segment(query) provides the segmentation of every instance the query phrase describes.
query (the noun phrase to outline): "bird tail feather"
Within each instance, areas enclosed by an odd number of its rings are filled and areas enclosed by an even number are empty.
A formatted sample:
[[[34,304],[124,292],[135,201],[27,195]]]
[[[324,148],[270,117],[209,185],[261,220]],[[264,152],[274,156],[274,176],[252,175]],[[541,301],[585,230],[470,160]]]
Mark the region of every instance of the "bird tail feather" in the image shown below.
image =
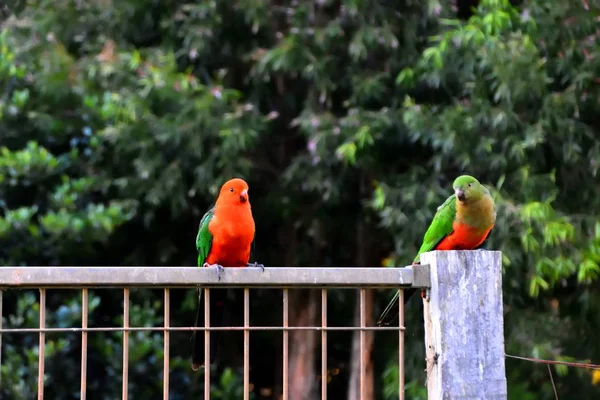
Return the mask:
[[[210,289],[210,327],[219,327],[223,326],[223,322],[225,303],[227,296],[227,289]],[[204,355],[205,343],[204,339],[205,335],[203,330],[193,331],[191,339],[192,343],[192,354],[191,358],[192,370],[196,371],[204,365]],[[194,327],[204,327],[204,302],[205,298],[202,295],[203,289],[198,289],[198,308]],[[213,364],[216,358],[217,352],[218,341],[220,337],[221,331],[210,331],[210,364]]]
[[[399,313],[399,293],[396,291],[393,297],[388,304],[380,316],[377,321],[377,326],[388,326],[397,320]],[[417,290],[413,288],[404,290],[404,305]]]

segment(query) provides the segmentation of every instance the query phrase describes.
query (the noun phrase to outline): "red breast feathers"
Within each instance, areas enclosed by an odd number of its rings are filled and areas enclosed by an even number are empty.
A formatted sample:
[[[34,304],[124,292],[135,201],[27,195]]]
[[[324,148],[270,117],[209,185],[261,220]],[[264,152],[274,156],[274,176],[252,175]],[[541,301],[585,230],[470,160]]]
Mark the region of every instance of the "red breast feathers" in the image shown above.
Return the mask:
[[[249,188],[247,183],[243,179],[236,178],[230,180],[223,185],[215,205],[214,215],[208,227],[213,237],[210,253],[206,259],[209,264],[219,264],[225,267],[245,267],[249,261],[251,246],[255,233],[255,225],[252,215],[248,192]]]

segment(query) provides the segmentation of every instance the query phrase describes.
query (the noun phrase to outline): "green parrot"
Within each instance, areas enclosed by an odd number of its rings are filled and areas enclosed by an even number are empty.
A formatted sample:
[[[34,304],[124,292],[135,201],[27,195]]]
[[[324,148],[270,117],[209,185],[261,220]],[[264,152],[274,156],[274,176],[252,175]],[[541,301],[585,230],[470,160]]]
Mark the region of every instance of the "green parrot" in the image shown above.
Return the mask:
[[[413,265],[420,264],[420,254],[434,250],[471,250],[479,248],[487,238],[494,226],[496,217],[495,204],[488,189],[475,178],[468,175],[462,175],[455,179],[453,186],[454,192],[438,209],[431,223],[424,236],[422,244],[414,260]],[[377,321],[377,326],[390,325],[398,315],[398,291],[394,296]],[[417,289],[406,289],[404,299],[405,304]]]

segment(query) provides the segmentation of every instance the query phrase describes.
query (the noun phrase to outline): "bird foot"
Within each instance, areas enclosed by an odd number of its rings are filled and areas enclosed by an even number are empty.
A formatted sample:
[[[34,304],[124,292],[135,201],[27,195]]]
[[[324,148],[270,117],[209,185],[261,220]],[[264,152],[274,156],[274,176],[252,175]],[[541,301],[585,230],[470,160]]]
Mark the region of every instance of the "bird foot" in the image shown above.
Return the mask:
[[[224,269],[222,265],[218,264],[211,264],[205,263],[204,262],[203,267],[216,267],[217,269],[217,273],[218,281],[220,281],[221,277],[221,271]]]
[[[247,263],[247,267],[256,267],[261,268],[262,272],[264,272],[265,268],[263,264],[260,264],[256,262],[252,263]]]

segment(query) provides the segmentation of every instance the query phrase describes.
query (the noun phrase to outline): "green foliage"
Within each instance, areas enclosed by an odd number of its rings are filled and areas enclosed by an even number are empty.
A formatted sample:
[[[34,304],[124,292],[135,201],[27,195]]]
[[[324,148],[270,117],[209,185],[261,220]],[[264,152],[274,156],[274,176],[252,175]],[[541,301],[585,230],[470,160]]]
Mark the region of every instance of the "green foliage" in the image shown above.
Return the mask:
[[[404,239],[408,224],[415,226],[414,235],[423,230],[435,209],[446,195],[439,181],[449,183],[452,177],[445,172],[466,170],[492,185],[498,208],[498,223],[487,247],[503,250],[505,271],[505,300],[516,318],[524,318],[523,309],[533,302],[538,304],[536,315],[530,318],[542,320],[547,309],[543,304],[560,293],[566,308],[546,336],[554,346],[560,346],[560,335],[570,333],[566,319],[578,318],[569,311],[573,307],[587,307],[586,291],[592,290],[598,274],[597,243],[595,229],[600,204],[595,197],[597,168],[595,161],[600,154],[595,134],[598,128],[592,117],[599,103],[588,96],[597,92],[597,85],[584,78],[597,66],[598,40],[593,21],[593,13],[585,11],[586,4],[555,5],[526,2],[516,9],[506,1],[482,1],[473,16],[466,21],[456,19],[440,20],[441,29],[414,65],[409,65],[398,74],[396,84],[409,90],[402,115],[412,141],[429,145],[436,151],[428,163],[430,170],[414,170],[395,180],[396,189],[380,182],[371,204],[379,211],[385,225],[397,230]],[[519,354],[534,354],[538,341],[531,338],[532,324],[523,324],[523,336],[516,327],[507,332],[507,348],[526,338],[527,345],[519,349]],[[446,103],[417,101],[409,91],[418,85],[425,85],[449,97]],[[414,251],[403,239],[397,242],[397,261],[410,258]],[[563,354],[553,350],[539,357],[559,359]],[[598,325],[594,322],[587,326],[587,335],[594,335]],[[587,357],[592,349],[585,346],[576,351]],[[580,63],[575,53],[586,55],[589,64]],[[414,211],[418,204],[424,204],[425,215]],[[575,50],[574,43],[596,43]],[[424,185],[429,188],[426,193],[411,193]],[[575,61],[567,65],[562,61],[567,54]],[[543,379],[545,392],[550,390],[546,374]],[[524,375],[511,375],[511,379],[522,380]],[[555,23],[556,18],[562,21],[559,28]]]
[[[257,226],[257,259],[268,265],[404,265],[413,259],[432,215],[450,192],[451,181],[460,173],[471,173],[490,188],[497,203],[498,223],[485,247],[503,250],[506,352],[555,359],[599,359],[600,296],[596,293],[600,271],[600,202],[597,180],[600,157],[598,134],[600,49],[597,28],[598,4],[591,2],[481,0],[473,11],[456,2],[368,1],[263,2],[255,0],[193,3],[159,1],[110,2],[9,2],[0,9],[0,261],[5,265],[195,265],[194,242],[198,221],[213,201],[221,183],[234,175],[249,180]],[[34,397],[37,337],[4,335],[1,395],[17,399]],[[162,368],[162,336],[154,333],[131,334],[130,393],[137,398],[159,397]],[[48,396],[69,399],[79,395],[69,382],[78,381],[78,335],[47,338]],[[90,373],[88,386],[100,398],[118,398],[122,334],[90,337],[90,369],[99,368],[104,374]],[[507,360],[510,398],[553,398],[546,368]],[[406,353],[407,397],[424,399],[420,311],[409,307],[406,320],[413,332]],[[202,377],[189,371],[187,338],[172,341],[172,388],[176,399],[201,395]],[[396,397],[397,373],[388,357],[398,342],[382,340],[376,350],[377,398]],[[5,325],[36,327],[36,296],[5,292]],[[49,320],[61,326],[78,325],[79,296],[49,291]],[[99,291],[90,296],[90,323],[120,325],[121,298]],[[150,290],[132,293],[132,324],[152,326],[161,323],[161,304]],[[598,395],[588,373],[555,367],[559,395],[577,392],[587,399]],[[240,376],[233,367],[222,371],[212,390],[216,398],[240,398]],[[172,316],[172,324],[190,325],[194,311],[194,294],[189,290]],[[342,294],[329,304],[343,315],[352,315],[350,298]],[[234,346],[223,351],[226,361],[237,358]],[[348,352],[330,362],[348,363]],[[275,371],[255,372],[271,380]],[[381,292],[380,303],[388,299],[389,291]]]
[[[219,386],[211,388],[211,398],[226,400],[234,400],[243,397],[243,380],[240,376],[235,374],[231,368],[225,368],[219,380]],[[257,399],[253,392],[250,395],[250,399]]]
[[[397,399],[399,395],[398,391],[399,385],[399,374],[397,361],[387,366],[383,374],[383,379],[384,387],[383,398],[387,400]],[[405,384],[405,397],[416,400],[427,400],[427,389],[417,381],[412,381]]]

